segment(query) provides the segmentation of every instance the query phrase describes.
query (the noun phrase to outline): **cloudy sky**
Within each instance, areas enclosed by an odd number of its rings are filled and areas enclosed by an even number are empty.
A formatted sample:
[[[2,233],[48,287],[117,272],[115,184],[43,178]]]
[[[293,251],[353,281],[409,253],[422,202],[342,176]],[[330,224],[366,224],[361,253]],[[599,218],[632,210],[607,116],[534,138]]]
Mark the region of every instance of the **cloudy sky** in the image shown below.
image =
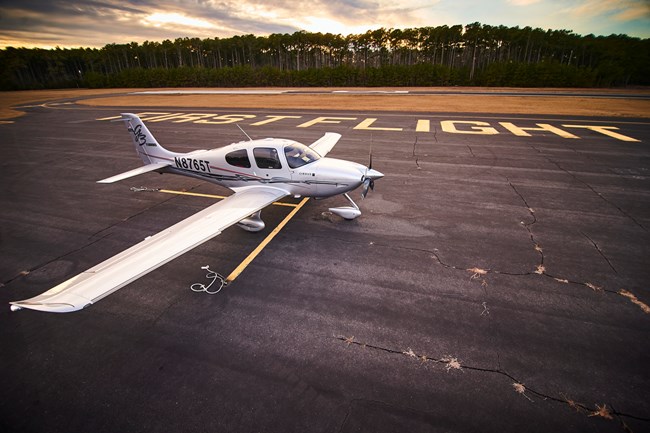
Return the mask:
[[[0,48],[11,46],[38,47],[101,47],[110,43],[158,41],[180,37],[228,37],[239,34],[267,35],[271,33],[292,33],[299,30],[345,34],[360,33],[380,27],[395,28],[465,24],[476,22],[493,25],[540,27],[544,29],[569,29],[579,34],[605,35],[622,33],[643,38],[650,38],[650,0],[399,0],[272,0],[262,1],[240,0],[0,0]]]

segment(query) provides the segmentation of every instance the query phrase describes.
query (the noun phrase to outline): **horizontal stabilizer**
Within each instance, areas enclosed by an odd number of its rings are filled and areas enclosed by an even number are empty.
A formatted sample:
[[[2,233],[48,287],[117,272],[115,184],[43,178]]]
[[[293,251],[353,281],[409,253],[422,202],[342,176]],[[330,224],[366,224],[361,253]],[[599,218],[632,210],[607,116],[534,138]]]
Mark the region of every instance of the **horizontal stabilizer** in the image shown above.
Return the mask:
[[[329,132],[328,131],[325,135],[310,145],[309,147],[317,152],[320,156],[324,157],[328,154],[341,138],[341,134]]]
[[[112,183],[126,179],[132,177],[153,171],[159,170],[171,165],[171,164],[166,162],[164,163],[158,163],[150,164],[128,171],[105,179],[97,181],[97,183]]]

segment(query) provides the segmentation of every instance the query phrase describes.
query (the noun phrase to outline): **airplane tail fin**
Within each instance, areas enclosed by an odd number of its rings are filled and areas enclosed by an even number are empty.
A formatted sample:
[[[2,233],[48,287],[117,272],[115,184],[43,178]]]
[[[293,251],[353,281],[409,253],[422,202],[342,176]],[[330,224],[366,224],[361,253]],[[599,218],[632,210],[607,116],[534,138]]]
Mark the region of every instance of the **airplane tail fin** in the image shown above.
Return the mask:
[[[145,165],[161,163],[167,161],[174,156],[174,153],[168,151],[161,146],[142,121],[137,115],[130,113],[121,113],[122,121],[124,121],[131,136],[137,153],[140,157]]]

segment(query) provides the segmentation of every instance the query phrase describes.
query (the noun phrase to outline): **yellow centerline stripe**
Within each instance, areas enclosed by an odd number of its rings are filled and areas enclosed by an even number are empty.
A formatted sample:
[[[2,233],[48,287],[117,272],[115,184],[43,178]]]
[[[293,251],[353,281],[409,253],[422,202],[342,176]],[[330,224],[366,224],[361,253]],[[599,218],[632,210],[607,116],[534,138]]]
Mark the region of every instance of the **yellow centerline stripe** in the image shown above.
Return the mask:
[[[226,279],[226,283],[232,283],[244,270],[284,227],[307,202],[310,198],[304,198],[298,205],[291,205],[295,207],[278,225],[244,260]]]
[[[159,192],[172,194],[183,195],[202,197],[217,199],[224,199],[227,197],[225,196],[199,193],[179,191],[172,190],[160,189]],[[286,203],[278,202],[274,202],[273,205],[283,206],[290,207],[296,207],[300,205],[298,204]]]

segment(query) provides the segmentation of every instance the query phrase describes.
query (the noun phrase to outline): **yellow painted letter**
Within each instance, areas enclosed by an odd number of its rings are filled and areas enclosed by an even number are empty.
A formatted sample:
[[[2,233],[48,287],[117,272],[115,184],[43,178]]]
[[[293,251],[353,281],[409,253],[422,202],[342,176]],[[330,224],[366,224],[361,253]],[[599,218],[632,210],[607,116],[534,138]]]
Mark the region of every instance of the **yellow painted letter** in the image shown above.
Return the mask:
[[[371,125],[378,119],[376,118],[366,118],[352,129],[366,130],[389,131],[401,131],[404,129],[402,128],[376,127],[369,126]]]
[[[481,121],[455,121],[449,120],[447,121],[441,121],[441,126],[443,131],[448,133],[469,134],[495,135],[500,133],[492,127],[491,127],[489,123]],[[456,124],[465,124],[472,125],[469,130],[459,130],[456,128]]]
[[[631,142],[638,142],[641,141],[612,131],[610,130],[618,130],[619,128],[611,126],[582,125],[562,125],[563,127],[572,128],[583,128],[595,131],[608,136],[622,141]]]
[[[579,139],[579,137],[577,136],[562,130],[549,124],[535,124],[539,127],[519,127],[509,122],[499,122],[503,127],[507,129],[515,135],[520,136],[532,136],[525,131],[542,131],[551,132],[564,138]]]
[[[417,122],[416,128],[416,132],[430,132],[430,120],[426,119],[418,119]]]

